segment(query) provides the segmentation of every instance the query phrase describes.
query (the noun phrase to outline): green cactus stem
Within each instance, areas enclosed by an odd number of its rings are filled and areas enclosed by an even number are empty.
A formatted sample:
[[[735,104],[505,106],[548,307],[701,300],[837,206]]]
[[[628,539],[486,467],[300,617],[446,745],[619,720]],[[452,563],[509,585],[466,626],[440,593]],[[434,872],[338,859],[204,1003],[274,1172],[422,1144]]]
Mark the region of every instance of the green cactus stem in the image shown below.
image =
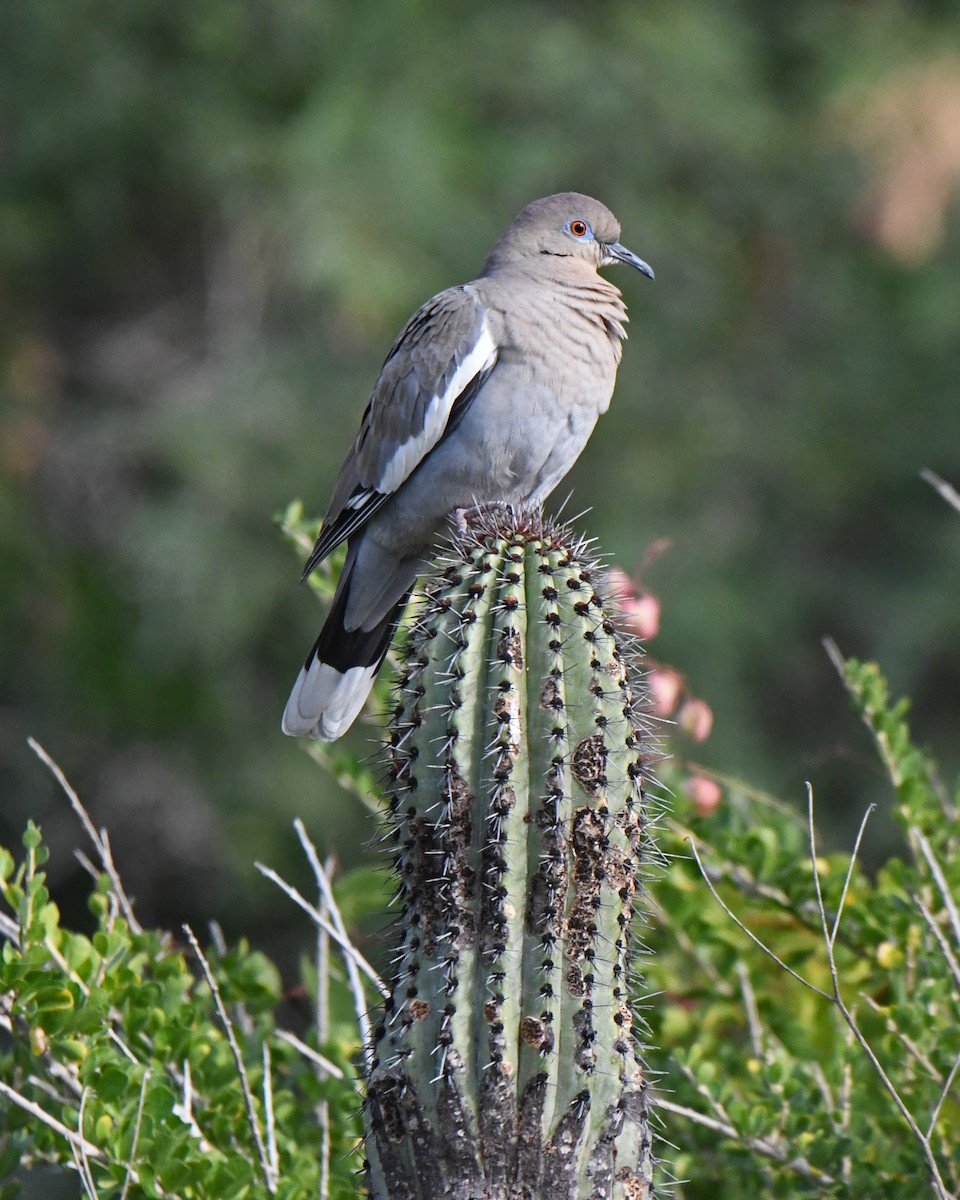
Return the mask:
[[[637,704],[617,634],[597,591],[598,567],[566,528],[545,523],[541,515],[497,511],[477,515],[429,578],[407,642],[390,736],[389,800],[402,915],[395,979],[376,1036],[366,1104],[366,1148],[371,1195],[379,1200],[644,1200],[652,1195],[652,1154],[646,1083],[637,1048],[629,992],[637,954],[630,931],[646,837],[643,789],[644,750]]]

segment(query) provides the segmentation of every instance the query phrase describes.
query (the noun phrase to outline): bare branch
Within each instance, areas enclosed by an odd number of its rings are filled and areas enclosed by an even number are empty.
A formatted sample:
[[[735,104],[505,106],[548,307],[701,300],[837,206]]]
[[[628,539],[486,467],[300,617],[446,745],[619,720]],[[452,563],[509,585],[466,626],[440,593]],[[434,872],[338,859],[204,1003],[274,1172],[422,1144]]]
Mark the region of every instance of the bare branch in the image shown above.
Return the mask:
[[[831,1116],[832,1123],[837,1127],[834,1117],[837,1107],[831,1088],[821,1065],[818,1061],[814,1060],[810,1062],[811,1072],[820,1091],[827,1111]]]
[[[272,1195],[276,1193],[277,1183],[272,1166],[268,1158],[256,1112],[252,1089],[234,1029],[212,970],[190,926],[186,924],[182,927],[200,964],[204,976],[213,996],[217,1013],[229,1044],[240,1079],[249,1124],[255,1143],[261,1172],[266,1189]]]
[[[317,926],[317,989],[315,1013],[316,1032],[318,1045],[325,1045],[329,1035],[329,997],[330,975],[330,939],[323,927]],[[324,865],[325,876],[332,879],[334,868],[334,859],[329,855]],[[321,895],[319,910],[324,917],[329,917],[329,907]]]
[[[340,1067],[305,1043],[300,1038],[286,1030],[278,1029],[276,1035],[278,1039],[290,1045],[312,1064],[322,1078],[328,1076],[337,1079],[344,1079],[344,1073]]]
[[[20,1094],[0,1079],[0,1094],[51,1129],[75,1148],[82,1147],[88,1157],[98,1159],[104,1157],[99,1148],[84,1139],[81,1133],[71,1129],[49,1114],[41,1107]]]
[[[84,1191],[90,1200],[99,1200],[99,1194],[90,1168],[89,1157],[85,1149],[84,1139],[81,1137],[78,1143],[71,1142],[71,1150]],[[89,1091],[89,1087],[84,1087],[80,1100],[78,1123],[78,1129],[81,1135],[84,1127],[85,1107]]]
[[[792,969],[746,927],[723,901],[704,869],[694,842],[690,842],[693,855],[710,892],[723,910],[743,933],[765,954],[805,987],[835,1004],[850,1032],[920,1146],[938,1200],[954,1200],[944,1183],[929,1137],[922,1131],[858,1025],[854,1016],[842,997],[835,953],[835,943],[842,905],[831,927],[823,900],[813,818],[813,789],[808,783],[808,834],[816,898],[833,990],[832,996],[812,984]],[[865,826],[871,810],[867,811],[861,824],[848,866],[843,893],[845,897],[858,855]],[[942,895],[948,896],[949,892],[938,863],[930,850],[928,864],[938,882]],[[951,1082],[960,1067],[958,1063],[950,1073]],[[921,840],[917,842],[923,850],[923,835],[917,832]],[[938,1115],[942,1099],[933,1111]]]
[[[279,1180],[279,1157],[276,1136],[276,1128],[273,1102],[272,1079],[272,1067],[269,1044],[265,1041],[262,1046],[263,1090],[263,1097],[267,1144],[267,1155],[274,1179]]]
[[[819,867],[816,852],[813,818],[813,788],[808,783],[808,819],[811,857],[816,894],[822,920],[824,941],[834,993],[833,1000],[856,1041],[867,1058],[885,1089],[920,1145],[939,1199],[948,1200],[949,1194],[944,1183],[928,1137],[923,1133],[859,1027],[854,1016],[842,998],[838,971],[836,963],[834,942],[828,930],[827,917],[823,903]],[[856,861],[863,831],[870,809],[862,822],[854,848],[851,854],[847,875],[848,879]]]
[[[183,1098],[181,1102],[173,1106],[172,1112],[189,1128],[192,1135],[200,1144],[203,1149],[210,1150],[210,1144],[197,1123],[192,1111],[193,1094],[192,1077],[189,1059],[184,1059],[184,1064],[181,1079],[183,1091]]]
[[[876,808],[876,804],[870,804],[864,812],[850,857],[839,902],[830,937],[831,947],[835,947],[839,927],[851,880],[868,820]],[[811,815],[812,817],[812,787],[810,793]]]
[[[932,1136],[943,1105],[952,1088],[960,1067],[960,1053],[955,1058],[950,1070],[944,1082],[940,1093],[930,1115],[926,1136],[929,1140]]]
[[[833,949],[834,943],[829,931],[827,919],[822,893],[819,868],[817,858],[814,822],[814,799],[812,785],[807,782],[807,808],[809,849],[813,871],[816,900],[821,922],[823,937],[828,953],[828,957],[835,998],[838,992],[838,983]],[[855,861],[852,855],[850,861]]]
[[[120,1200],[126,1200],[130,1184],[138,1178],[134,1167],[134,1163],[141,1130],[147,1087],[151,1073],[148,1068],[144,1073],[142,1081],[130,1152]]]
[[[745,1010],[747,1017],[752,1049],[755,1057],[762,1060],[765,1056],[763,1044],[763,1032],[756,1000],[747,969],[744,963],[738,959],[736,963],[736,968]]]
[[[912,898],[914,902],[934,936],[945,959],[958,991],[960,991],[960,965],[936,919],[922,900],[914,894]]]
[[[36,740],[30,737],[28,743],[33,751],[48,768],[60,784],[81,824],[94,846],[100,859],[103,872],[107,874],[126,920],[132,931],[137,934],[142,933],[143,929],[136,917],[112,858],[108,839],[103,831],[98,832],[85,808],[59,766]]]
[[[329,910],[332,923],[342,942],[352,945],[336,901],[330,879],[320,861],[316,848],[309,837],[302,821],[298,817],[293,823],[303,849],[310,863],[321,894],[322,902]],[[356,959],[351,955],[345,959],[356,1014],[362,1037],[364,1058],[368,1068],[372,1061],[372,1032],[368,1015],[368,1005],[359,974]],[[375,981],[382,995],[388,994],[388,990],[376,975]]]
[[[656,1108],[683,1117],[712,1131],[740,1142],[741,1138],[738,1130],[729,1122],[712,1117],[682,1105],[677,1104],[662,1097],[655,1097],[654,1104]]]
[[[833,1177],[813,1166],[805,1159],[799,1156],[789,1159],[782,1145],[765,1139],[744,1137],[729,1120],[718,1119],[657,1096],[654,1102],[656,1108],[682,1117],[733,1140],[758,1155],[779,1163],[794,1171],[800,1176],[829,1187],[837,1181]]]
[[[702,870],[714,883],[727,882],[748,898],[762,899],[778,907],[793,920],[798,920],[812,928],[819,928],[820,923],[819,914],[815,901],[811,900],[797,904],[781,889],[759,881],[743,865],[730,861],[725,861],[715,865],[708,862],[702,863]],[[696,836],[691,829],[669,818],[665,823],[680,839],[690,841]],[[652,896],[647,902],[653,904]],[[710,777],[719,777],[715,772]]]
[[[848,1132],[850,1128],[852,1113],[853,1074],[852,1065],[849,1059],[844,1063],[840,1095],[841,1131]],[[852,1154],[848,1152],[843,1156],[841,1166],[841,1174],[845,1182],[849,1182],[852,1172]],[[852,1036],[848,1030],[848,1037]]]
[[[318,1120],[321,1136],[321,1145],[320,1176],[318,1192],[318,1200],[328,1200],[329,1196],[330,1162],[330,1136],[329,1103],[325,1100],[320,1103],[318,1114]]]
[[[945,501],[958,511],[960,511],[960,495],[955,488],[931,470],[925,468],[919,473],[922,479],[933,487]]]
[[[693,856],[708,888],[716,901],[727,915],[742,932],[768,957],[806,988],[827,1000],[833,1000],[832,996],[804,978],[781,959],[742,923],[736,915],[725,903],[707,874],[702,863],[695,844],[691,839],[690,844]]]
[[[691,1067],[681,1064],[681,1069],[684,1075],[697,1091],[707,1102],[717,1118],[731,1129],[735,1128],[733,1121],[721,1100],[710,1091],[706,1084],[698,1080]]]
[[[880,756],[891,782],[898,790],[903,781],[899,763],[890,753],[889,740],[877,731],[869,718],[864,716],[864,721],[873,738]],[[924,758],[923,766],[928,782],[938,801],[947,820],[954,822],[957,818],[957,810],[944,785],[931,762]],[[855,690],[847,681],[845,675],[845,660],[835,642],[829,638],[824,638],[822,643],[830,660],[844,685],[851,695],[855,695]]]
[[[929,841],[918,827],[912,825],[909,830],[909,836],[919,847],[934,880],[949,918],[955,944],[960,948],[960,912],[943,872]]]
[[[347,961],[353,961],[378,989],[384,997],[390,993],[374,969],[350,941],[346,935],[342,935],[331,923],[324,918],[317,908],[304,898],[298,890],[284,880],[272,869],[259,862],[255,862],[256,869],[283,890],[288,897],[308,914],[315,923],[325,930],[342,951]]]
[[[886,1016],[884,1022],[886,1030],[898,1039],[912,1057],[924,1070],[935,1082],[942,1082],[943,1075],[920,1049],[911,1038],[900,1029],[893,1018]],[[879,1016],[884,1016],[885,1010],[868,993],[861,993],[861,999]]]
[[[844,679],[845,671],[845,660],[837,645],[832,638],[827,637],[823,639],[823,645],[828,657],[842,680]]]

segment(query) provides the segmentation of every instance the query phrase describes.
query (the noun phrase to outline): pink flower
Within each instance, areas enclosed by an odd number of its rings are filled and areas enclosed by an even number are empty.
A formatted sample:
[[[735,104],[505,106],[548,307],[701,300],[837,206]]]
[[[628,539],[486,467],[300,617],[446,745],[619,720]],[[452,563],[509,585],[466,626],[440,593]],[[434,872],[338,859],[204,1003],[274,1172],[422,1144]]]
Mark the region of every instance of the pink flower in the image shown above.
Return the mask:
[[[705,701],[697,699],[689,699],[681,706],[677,719],[678,725],[697,742],[704,742],[712,731],[713,715],[711,708]]]
[[[635,585],[626,572],[619,568],[613,567],[606,573],[606,583],[608,592],[616,604],[623,605],[633,599],[636,594]]]
[[[717,809],[722,799],[722,791],[720,787],[715,781],[700,775],[694,775],[684,782],[683,789],[693,802],[698,815],[702,817],[708,817]]]
[[[658,633],[660,625],[661,606],[657,598],[651,592],[642,592],[621,602],[623,619],[628,629],[642,639],[651,639]]]
[[[648,673],[646,680],[653,703],[654,712],[661,716],[668,716],[674,711],[683,686],[682,679],[678,673],[669,668],[658,667]]]

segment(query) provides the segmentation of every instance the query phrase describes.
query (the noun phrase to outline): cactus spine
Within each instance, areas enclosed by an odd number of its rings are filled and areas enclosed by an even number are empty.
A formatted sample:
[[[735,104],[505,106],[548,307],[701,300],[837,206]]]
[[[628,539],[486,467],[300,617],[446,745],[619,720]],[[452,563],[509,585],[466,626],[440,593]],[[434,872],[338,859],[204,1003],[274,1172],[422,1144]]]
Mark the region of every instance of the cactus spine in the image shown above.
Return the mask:
[[[390,737],[389,792],[402,913],[396,976],[375,1041],[366,1105],[368,1178],[374,1200],[644,1200],[651,1195],[652,1161],[645,1084],[632,1033],[628,988],[631,965],[630,924],[645,833],[637,707],[613,627],[595,588],[596,568],[566,529],[545,524],[539,515],[497,513],[480,515],[430,579],[408,643]]]

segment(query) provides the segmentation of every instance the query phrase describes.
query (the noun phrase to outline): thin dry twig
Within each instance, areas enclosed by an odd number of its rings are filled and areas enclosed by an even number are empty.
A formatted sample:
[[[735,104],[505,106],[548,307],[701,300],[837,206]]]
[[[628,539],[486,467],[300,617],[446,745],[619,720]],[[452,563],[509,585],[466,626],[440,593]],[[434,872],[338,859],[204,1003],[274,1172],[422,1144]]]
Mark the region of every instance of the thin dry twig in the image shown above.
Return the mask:
[[[918,827],[912,826],[908,830],[911,841],[917,844],[934,880],[948,916],[955,944],[960,948],[960,911],[952,894],[941,866],[928,839]]]
[[[808,782],[808,824],[810,840],[810,850],[817,901],[820,911],[829,968],[833,989],[833,1000],[858,1044],[920,1146],[939,1199],[948,1200],[950,1195],[944,1183],[928,1137],[922,1131],[864,1035],[842,997],[833,941],[828,930],[827,914],[823,904],[819,867],[817,862],[813,813],[814,806],[812,786]],[[848,878],[856,860],[866,824],[873,809],[871,805],[862,819],[848,867]]]
[[[787,1166],[801,1176],[824,1186],[833,1185],[836,1181],[833,1177],[813,1166],[801,1156],[789,1158],[782,1144],[759,1138],[744,1137],[728,1119],[715,1118],[658,1096],[655,1100],[656,1108],[685,1118],[701,1126],[737,1142],[758,1155]]]
[[[316,928],[317,942],[316,946],[317,962],[317,990],[315,1012],[315,1025],[318,1045],[325,1045],[329,1035],[330,952],[330,937],[319,924]],[[334,870],[334,856],[328,856],[324,866],[326,877],[332,878]],[[323,917],[328,918],[330,909],[321,893],[319,911]]]
[[[833,1003],[841,1015],[851,1035],[865,1056],[920,1147],[938,1200],[955,1200],[944,1183],[931,1143],[933,1128],[945,1097],[943,1093],[934,1110],[929,1133],[923,1132],[857,1024],[856,1018],[843,999],[835,950],[840,917],[860,848],[866,825],[874,806],[866,811],[860,825],[848,866],[838,912],[831,922],[825,907],[816,850],[813,791],[808,783],[808,822],[809,850],[812,864],[816,899],[832,987],[832,994],[820,989],[791,968],[745,926],[725,903],[707,874],[692,839],[691,848],[701,874],[715,900],[736,925],[758,948],[807,989]],[[928,863],[936,879],[939,866],[931,852]],[[960,1060],[951,1069],[947,1091],[960,1068]],[[943,893],[950,894],[940,870],[938,885]]]
[[[234,1029],[212,970],[190,926],[184,923],[183,929],[199,962],[206,981],[211,990],[219,1019],[228,1041],[240,1079],[250,1129],[254,1139],[260,1169],[266,1189],[272,1196],[277,1191],[277,1180],[268,1156],[256,1111],[252,1089]]]
[[[0,1094],[51,1129],[75,1148],[82,1146],[85,1154],[91,1158],[103,1158],[102,1152],[93,1144],[85,1140],[80,1133],[71,1129],[49,1114],[40,1106],[22,1095],[0,1079]]]
[[[947,503],[960,512],[960,493],[950,484],[930,469],[924,468],[920,473],[921,478],[933,487]]]
[[[739,1141],[740,1137],[739,1131],[727,1121],[712,1117],[683,1105],[677,1104],[662,1097],[657,1097],[654,1102],[656,1108],[676,1115],[682,1116],[703,1127]]]
[[[174,1105],[172,1111],[189,1129],[191,1134],[200,1144],[203,1149],[209,1150],[211,1146],[199,1126],[193,1113],[193,1092],[192,1077],[189,1059],[184,1059],[184,1064],[181,1079],[183,1098],[178,1104]]]
[[[838,1129],[836,1118],[837,1107],[830,1084],[820,1063],[813,1059],[810,1064],[811,1073],[823,1099],[825,1108],[830,1117],[834,1129]]]
[[[315,1069],[319,1077],[323,1078],[328,1076],[340,1080],[344,1078],[344,1073],[340,1067],[305,1043],[298,1037],[289,1031],[278,1029],[276,1035],[278,1039],[290,1045],[300,1053]]]
[[[738,863],[727,861],[717,865],[701,861],[701,872],[705,872],[707,877],[715,883],[724,882],[730,884],[743,895],[749,898],[761,899],[775,905],[794,922],[799,921],[810,928],[819,928],[819,917],[814,900],[804,901],[798,905],[781,889],[757,880],[751,872]],[[692,841],[696,835],[691,829],[669,818],[665,823],[681,840]]]
[[[890,750],[889,739],[877,730],[868,718],[864,716],[864,721],[874,741],[890,780],[896,790],[904,783],[900,765]],[[957,820],[957,809],[946,790],[933,765],[929,760],[923,759],[923,767],[927,780],[947,820],[953,822]],[[856,688],[851,685],[846,677],[846,662],[836,643],[831,638],[824,638],[822,643],[829,658],[846,690],[856,699],[857,693]]]
[[[853,1071],[851,1062],[849,1060],[844,1063],[840,1095],[841,1131],[849,1132],[852,1116]],[[853,1158],[852,1153],[848,1152],[843,1156],[841,1166],[841,1175],[844,1181],[849,1183],[852,1173]]]
[[[763,1031],[755,995],[746,966],[739,958],[736,963],[736,969],[745,1012],[747,1016],[751,1045],[755,1058],[761,1059],[766,1058],[763,1043]]]
[[[691,840],[690,844],[692,853],[703,878],[712,896],[727,915],[737,926],[762,952],[802,985],[828,1001],[832,999],[831,995],[808,981],[776,955],[767,945],[746,927],[724,901],[706,872],[695,843]]]
[[[317,987],[315,1020],[318,1045],[325,1045],[329,1035],[330,955],[330,937],[321,927],[316,926],[317,942]],[[317,1109],[317,1117],[320,1133],[320,1174],[318,1190],[318,1200],[328,1200],[329,1194],[331,1139],[329,1102],[321,1100]],[[323,868],[327,877],[332,879],[334,868],[334,858],[329,854]],[[319,909],[324,918],[328,916],[329,908],[321,893]]]
[[[866,810],[860,824],[845,876],[840,899],[829,936],[829,945],[832,952],[834,948],[854,869],[859,856],[860,847],[867,823],[876,808],[876,804],[870,804]],[[812,853],[813,851],[815,834],[812,826],[813,798],[812,786],[808,783],[808,810],[810,815],[811,827],[810,832]],[[821,913],[825,917],[818,881],[817,887],[818,903]],[[814,861],[814,873],[818,880],[818,872]]]
[[[82,1086],[76,1077],[71,1077],[67,1071],[62,1068],[59,1077],[52,1070],[51,1073],[70,1088],[71,1095],[67,1096],[62,1093],[48,1080],[37,1074],[32,1073],[27,1077],[27,1081],[31,1086],[51,1099],[55,1104],[67,1106],[82,1094]],[[53,1061],[50,1056],[49,1050],[44,1050],[42,1057],[44,1067],[49,1070]]]
[[[321,1139],[321,1151],[320,1174],[318,1193],[318,1200],[328,1200],[330,1187],[330,1164],[331,1144],[328,1101],[324,1100],[320,1106],[319,1116]]]
[[[707,1101],[714,1113],[716,1118],[730,1128],[735,1128],[734,1124],[722,1101],[710,1091],[706,1085],[698,1080],[689,1066],[681,1066],[681,1070],[688,1080],[695,1088],[700,1095]]]
[[[886,1030],[899,1040],[910,1055],[934,1081],[942,1083],[943,1075],[910,1037],[901,1030],[892,1017],[886,1015],[886,1009],[879,1004],[867,993],[861,993],[861,997],[868,1006],[879,1016],[883,1017]]]
[[[936,919],[924,902],[915,893],[912,898],[928,927],[934,936],[947,964],[956,986],[960,992],[960,965]]]
[[[112,857],[108,839],[105,832],[97,830],[85,808],[59,766],[36,740],[30,737],[28,743],[33,751],[48,768],[61,786],[84,829],[94,846],[100,859],[102,869],[108,876],[125,918],[132,931],[137,934],[142,933],[143,929],[134,913],[132,903],[126,893]]]
[[[74,1160],[85,1194],[92,1200],[99,1200],[99,1194],[93,1177],[88,1155],[86,1151],[84,1139],[81,1137],[78,1142],[71,1142],[71,1150]],[[89,1094],[89,1087],[84,1087],[80,1101],[78,1121],[78,1130],[82,1133],[84,1122],[86,1101]]]
[[[329,911],[331,920],[341,942],[352,945],[336,901],[331,883],[302,821],[298,818],[293,822],[298,838],[312,868],[320,893],[322,902]],[[357,958],[353,955],[344,958],[354,1002],[355,1012],[361,1033],[365,1063],[369,1067],[372,1062],[372,1031],[368,1013],[368,1004],[359,973]],[[382,994],[386,995],[388,991],[374,972],[374,979]]]
[[[274,1178],[279,1180],[279,1158],[273,1100],[272,1079],[272,1065],[269,1046],[265,1041],[262,1046],[263,1088],[263,1097],[267,1144],[267,1156]]]
[[[926,1133],[927,1140],[932,1137],[943,1105],[952,1088],[960,1067],[960,1053],[958,1053],[944,1082],[937,1100],[932,1109]]]
[[[126,1200],[131,1182],[135,1182],[138,1178],[134,1166],[135,1158],[140,1136],[147,1088],[151,1073],[148,1068],[144,1073],[141,1086],[130,1152],[127,1163],[127,1168],[121,1193],[120,1200]]]
[[[255,866],[260,873],[273,882],[295,903],[309,915],[314,922],[322,927],[342,951],[347,962],[353,961],[385,997],[390,994],[374,969],[350,941],[346,935],[341,935],[331,922],[326,920],[315,906],[305,899],[297,889],[285,881],[277,872],[261,863],[256,861]]]

